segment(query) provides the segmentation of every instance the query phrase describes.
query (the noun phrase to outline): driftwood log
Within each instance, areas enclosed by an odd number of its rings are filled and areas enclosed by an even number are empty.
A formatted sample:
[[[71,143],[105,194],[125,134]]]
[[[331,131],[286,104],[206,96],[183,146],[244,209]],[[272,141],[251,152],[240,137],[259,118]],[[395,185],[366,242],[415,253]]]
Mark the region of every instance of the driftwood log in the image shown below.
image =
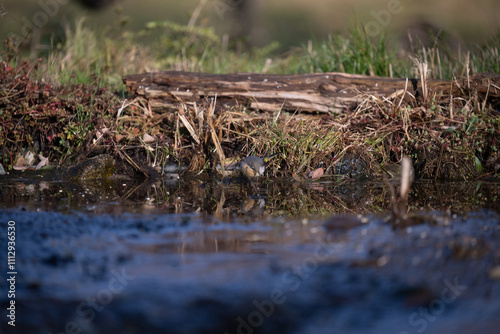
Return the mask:
[[[156,73],[126,75],[123,80],[129,92],[148,100],[151,106],[156,109],[177,110],[179,102],[194,103],[202,103],[207,98],[217,97],[217,106],[229,106],[240,105],[251,109],[274,112],[280,110],[327,113],[341,113],[354,108],[369,95],[410,98],[412,94],[416,99],[423,98],[420,79],[400,79],[338,73],[324,73],[285,75],[271,75],[251,73],[215,74],[169,71]],[[469,77],[450,81],[432,80],[427,81],[428,96],[441,98],[450,96],[466,98],[476,91],[482,98],[487,98],[497,103],[500,98],[500,74],[474,74]]]

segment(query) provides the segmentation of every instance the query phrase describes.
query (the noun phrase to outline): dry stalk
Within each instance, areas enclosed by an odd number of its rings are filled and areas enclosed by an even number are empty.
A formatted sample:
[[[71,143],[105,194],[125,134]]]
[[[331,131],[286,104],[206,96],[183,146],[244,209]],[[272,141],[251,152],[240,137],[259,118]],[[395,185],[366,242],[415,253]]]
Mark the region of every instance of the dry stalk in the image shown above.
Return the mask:
[[[125,151],[126,150],[119,150],[117,151],[120,156],[131,165],[136,172],[141,172],[143,175],[147,177],[148,176],[133,160]]]
[[[391,206],[392,220],[397,224],[402,223],[406,223],[409,217],[408,216],[407,207],[409,192],[411,185],[413,181],[413,168],[412,163],[409,157],[404,156],[401,162],[401,169],[400,190],[399,197],[398,197],[394,187],[388,180],[384,174],[384,182],[389,189],[391,194]]]
[[[401,105],[407,93],[409,94],[407,90],[408,84],[408,78],[406,78],[405,87],[403,90],[398,90],[387,97],[386,100],[391,103],[391,104],[394,109],[394,103],[389,101],[394,100],[395,100],[399,97],[401,96],[401,97],[397,106],[397,108],[401,107]]]
[[[174,139],[174,151],[177,152],[179,151],[180,147],[180,121],[178,117],[176,119],[176,127]]]
[[[205,5],[207,1],[208,0],[200,0],[199,4],[197,6],[193,12],[187,26],[189,28],[193,28],[195,25],[197,20]]]
[[[122,106],[118,109],[116,119],[116,125],[118,125],[120,117],[124,109],[129,106],[132,102],[129,102],[127,103],[128,100],[126,99],[122,102]]]
[[[402,172],[401,173],[401,183],[400,194],[401,200],[403,203],[405,211],[406,211],[407,201],[412,181],[411,179],[412,177],[412,164],[410,158],[406,156],[404,156],[401,163]]]
[[[488,79],[488,86],[487,90],[486,95],[484,98],[484,100],[482,106],[482,110],[486,110],[486,105],[488,98],[488,97],[490,90],[491,85],[491,81],[492,80]]]
[[[406,108],[399,108],[401,113],[401,117],[403,122],[403,129],[407,138],[409,142],[410,140],[410,136],[408,130],[411,123],[410,117],[409,114],[409,110]]]
[[[423,100],[424,103],[427,102],[428,94],[427,79],[428,81],[428,65],[426,62],[422,62],[416,58],[412,57],[410,57],[416,66],[420,77]],[[425,55],[423,59],[426,59]]]
[[[202,109],[198,109],[197,103],[195,101],[194,103],[194,110],[196,117],[198,121],[198,134],[203,134],[204,115],[204,113]]]
[[[449,112],[450,118],[452,121],[454,117],[453,112],[453,92],[452,94],[453,80],[450,85],[451,85],[450,90],[450,95]]]
[[[187,114],[189,112],[185,103],[182,103],[179,107],[178,111],[178,115],[180,119],[189,132],[191,136],[196,142],[199,145],[201,142],[199,137],[195,131],[192,124],[191,123],[187,118],[185,113],[184,112],[185,109]]]
[[[120,121],[124,119],[122,115],[125,109],[131,106],[133,107],[137,107],[139,109],[143,111],[143,115],[150,117],[152,116],[152,113],[149,101],[145,106],[143,98],[138,97],[133,100],[129,102],[126,98],[122,103],[122,106],[118,109],[116,117],[116,125],[118,125]]]
[[[440,56],[440,52],[438,47],[437,52],[438,67],[439,75],[439,79],[441,80],[443,79],[442,70],[442,66]]]
[[[466,77],[467,81],[468,89],[470,89],[470,52],[467,52],[466,58],[465,61],[465,65]]]
[[[212,100],[208,109],[207,121],[210,128],[211,136],[213,142],[216,148],[216,150],[221,166],[222,173],[225,174],[225,155],[222,149],[219,138],[218,137],[216,131],[216,126],[220,125],[218,124],[214,124],[214,118],[213,118],[215,111],[216,104],[216,100],[217,96],[215,96],[214,100]]]

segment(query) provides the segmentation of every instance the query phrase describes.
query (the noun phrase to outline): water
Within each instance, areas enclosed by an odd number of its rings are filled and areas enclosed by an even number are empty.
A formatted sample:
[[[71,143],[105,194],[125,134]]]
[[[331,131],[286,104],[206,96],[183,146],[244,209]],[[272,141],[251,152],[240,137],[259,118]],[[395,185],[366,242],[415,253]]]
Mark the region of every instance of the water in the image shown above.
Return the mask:
[[[16,179],[0,183],[0,227],[4,252],[8,222],[14,220],[16,231],[16,331],[28,333],[113,333],[327,333],[338,332],[361,333],[441,333],[444,329],[457,333],[483,332],[494,333],[498,328],[499,298],[500,244],[499,185],[485,182],[451,183],[418,182],[413,185],[408,205],[411,212],[421,218],[412,226],[392,225],[389,221],[389,192],[382,183],[361,183],[330,180],[313,183],[297,183],[286,180],[267,180],[254,184],[197,179],[189,180],[159,180],[150,184],[121,178],[95,184],[83,184]],[[16,333],[7,322],[7,309],[2,309],[1,332]],[[2,283],[9,277],[6,261],[1,262]],[[11,301],[6,293],[1,293],[2,306]]]
[[[0,205],[5,208],[22,207],[31,211],[83,212],[98,214],[140,213],[145,214],[190,213],[204,213],[220,219],[246,218],[289,217],[297,219],[346,213],[359,214],[387,212],[389,207],[390,192],[382,182],[354,182],[335,179],[308,183],[299,183],[288,180],[268,180],[248,184],[240,180],[227,181],[200,179],[183,180],[175,179],[161,179],[151,183],[123,178],[117,178],[104,182],[89,182],[84,184],[59,181],[35,181],[28,179],[8,180],[0,183]],[[413,184],[408,204],[411,212],[444,211],[463,213],[484,209],[500,210],[500,187],[499,183],[478,181],[472,182],[446,182],[420,181]]]

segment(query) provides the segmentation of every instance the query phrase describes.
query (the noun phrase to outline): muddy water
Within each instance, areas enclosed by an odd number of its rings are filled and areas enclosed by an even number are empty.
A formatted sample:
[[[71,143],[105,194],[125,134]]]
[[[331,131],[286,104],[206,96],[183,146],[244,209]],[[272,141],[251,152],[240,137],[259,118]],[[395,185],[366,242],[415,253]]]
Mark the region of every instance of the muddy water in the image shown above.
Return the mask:
[[[81,184],[18,179],[0,182],[1,300],[3,306],[15,301],[15,327],[9,325],[8,310],[2,306],[1,333],[371,333],[497,333],[500,323],[500,245],[499,184],[485,182],[457,183],[416,182],[413,186],[409,202],[410,211],[421,218],[414,225],[400,226],[389,223],[389,193],[382,183],[355,183],[333,180],[311,183],[266,180],[252,184],[232,180],[228,181],[163,179],[150,184],[121,178],[95,184]],[[7,237],[9,222],[15,222],[15,275],[7,267]],[[15,277],[15,298],[7,294],[12,285],[11,276]]]

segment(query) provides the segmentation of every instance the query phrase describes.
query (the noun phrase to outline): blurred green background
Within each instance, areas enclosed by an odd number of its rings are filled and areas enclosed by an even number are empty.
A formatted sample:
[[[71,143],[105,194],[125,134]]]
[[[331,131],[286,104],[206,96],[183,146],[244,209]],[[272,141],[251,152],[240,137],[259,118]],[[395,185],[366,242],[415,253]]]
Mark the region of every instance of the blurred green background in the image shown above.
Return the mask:
[[[306,43],[310,39],[325,39],[329,34],[346,33],[350,22],[355,19],[365,26],[371,22],[381,27],[385,34],[396,39],[405,34],[408,27],[421,25],[432,26],[439,30],[442,29],[459,42],[483,44],[496,33],[500,26],[500,1],[494,0],[422,0],[418,1],[406,0],[310,0],[306,1],[292,0],[252,0],[254,5],[251,32],[251,40],[254,45],[264,45],[272,41],[279,41],[283,50]],[[167,20],[187,25],[200,0],[167,1],[163,0],[130,0],[116,1],[111,5],[99,10],[88,9],[75,0],[0,0],[0,36],[3,40],[10,35],[22,36],[32,26],[37,24],[41,26],[39,40],[41,44],[49,45],[51,40],[57,40],[58,34],[63,35],[61,27],[65,23],[74,22],[84,14],[90,24],[100,28],[109,27],[114,28],[125,23],[128,30],[137,31],[143,28],[147,22]],[[235,32],[229,6],[230,0],[208,0],[202,9],[197,21],[197,25],[214,27],[219,35]],[[397,14],[391,14],[390,17],[383,16],[383,11],[389,12],[390,8],[396,8]],[[377,23],[374,13],[382,15],[383,24]]]

